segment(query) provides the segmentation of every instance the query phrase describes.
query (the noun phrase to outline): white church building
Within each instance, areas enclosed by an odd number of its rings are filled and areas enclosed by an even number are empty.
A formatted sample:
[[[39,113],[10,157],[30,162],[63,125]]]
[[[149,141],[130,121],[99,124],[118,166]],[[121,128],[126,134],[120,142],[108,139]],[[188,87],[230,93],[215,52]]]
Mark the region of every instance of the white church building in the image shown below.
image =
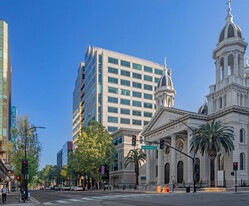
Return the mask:
[[[208,121],[214,120],[219,120],[226,125],[234,127],[234,134],[235,138],[234,143],[235,148],[233,152],[227,153],[223,151],[217,154],[214,164],[215,172],[210,172],[210,162],[207,155],[202,156],[199,152],[196,155],[196,160],[200,170],[197,176],[197,185],[200,184],[208,186],[230,186],[234,185],[234,176],[230,175],[233,170],[233,162],[238,162],[238,181],[239,185],[244,184],[249,185],[249,69],[248,60],[244,63],[247,44],[244,40],[241,29],[234,23],[229,1],[228,14],[226,18],[226,23],[219,36],[217,45],[213,53],[213,57],[216,67],[216,80],[215,84],[210,86],[210,92],[206,97],[208,101],[203,104],[197,113],[174,108],[174,97],[176,93],[174,89],[171,77],[171,70],[168,70],[165,62],[164,74],[160,79],[155,93],[157,110],[150,122],[143,129],[142,134],[145,140],[150,142],[157,141],[164,138],[165,143],[174,147],[193,157],[193,152],[190,152],[190,141],[192,138],[192,132],[189,128],[197,128]],[[159,185],[175,183],[178,186],[183,186],[189,184],[193,185],[193,160],[172,149],[167,148],[161,149],[156,150],[146,150],[147,157],[146,168],[146,185]]]

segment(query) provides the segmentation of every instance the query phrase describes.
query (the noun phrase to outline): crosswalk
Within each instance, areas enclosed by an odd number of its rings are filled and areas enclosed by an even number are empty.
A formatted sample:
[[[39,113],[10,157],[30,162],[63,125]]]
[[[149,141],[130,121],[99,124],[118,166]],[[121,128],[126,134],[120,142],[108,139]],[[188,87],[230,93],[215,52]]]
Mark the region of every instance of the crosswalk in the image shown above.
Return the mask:
[[[115,194],[117,195],[112,195],[98,196],[94,196],[80,197],[78,196],[72,199],[67,199],[57,200],[49,202],[44,202],[41,204],[48,205],[57,205],[79,203],[83,203],[94,202],[108,200],[114,200],[120,198],[138,198],[154,196],[161,195],[159,194]]]

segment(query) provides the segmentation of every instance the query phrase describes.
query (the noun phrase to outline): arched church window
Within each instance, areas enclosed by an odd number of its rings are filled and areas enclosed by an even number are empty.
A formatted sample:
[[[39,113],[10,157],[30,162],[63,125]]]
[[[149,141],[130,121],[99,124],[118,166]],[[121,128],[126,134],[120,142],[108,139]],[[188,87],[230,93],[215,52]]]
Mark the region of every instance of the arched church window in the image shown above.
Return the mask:
[[[224,60],[223,56],[220,60],[220,80],[223,80],[224,78]]]
[[[240,106],[243,106],[243,95],[241,93],[240,98]]]
[[[228,57],[228,75],[230,75],[234,74],[234,57],[231,53]]]
[[[170,177],[170,167],[169,163],[166,163],[165,166],[165,174],[164,183],[167,184],[169,183]]]
[[[220,106],[220,110],[222,107],[222,98],[220,96],[219,100]]]
[[[223,154],[219,154],[218,157],[218,170],[224,170],[224,155]]]
[[[168,98],[168,107],[172,106],[171,105],[171,100],[172,99]]]
[[[240,142],[244,142],[244,129],[240,129]]]
[[[244,159],[244,153],[240,153],[240,170],[244,170],[244,161],[245,157]]]
[[[230,24],[228,28],[228,38],[234,37],[234,29],[231,24]]]

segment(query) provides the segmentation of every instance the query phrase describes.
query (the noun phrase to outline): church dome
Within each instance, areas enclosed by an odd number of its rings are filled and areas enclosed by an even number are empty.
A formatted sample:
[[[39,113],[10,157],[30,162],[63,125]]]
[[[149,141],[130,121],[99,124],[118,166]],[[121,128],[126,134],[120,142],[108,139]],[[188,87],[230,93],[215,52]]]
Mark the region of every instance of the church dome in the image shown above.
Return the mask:
[[[165,60],[164,70],[163,74],[159,80],[157,84],[157,91],[163,88],[174,89],[171,77],[171,72],[170,68],[169,71],[166,67],[166,58]]]
[[[226,24],[222,30],[220,34],[218,39],[218,43],[220,43],[227,39],[234,38],[236,38],[243,39],[242,32],[239,26],[236,25],[233,21],[233,17],[231,13],[230,1],[229,0],[228,16],[227,14],[226,20]]]
[[[203,114],[207,115],[208,113],[208,105],[206,101],[206,99],[204,103],[199,109],[198,112],[199,114]]]

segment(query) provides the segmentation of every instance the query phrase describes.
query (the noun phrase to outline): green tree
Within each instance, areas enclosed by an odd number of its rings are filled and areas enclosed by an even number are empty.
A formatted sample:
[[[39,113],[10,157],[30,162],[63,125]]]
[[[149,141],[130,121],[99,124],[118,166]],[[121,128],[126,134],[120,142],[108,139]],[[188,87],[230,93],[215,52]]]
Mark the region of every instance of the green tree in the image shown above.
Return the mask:
[[[91,178],[94,178],[98,185],[98,189],[102,177],[101,172],[101,166],[104,165],[108,168],[110,167],[115,157],[115,148],[112,142],[112,138],[107,131],[103,125],[96,121],[92,121],[89,127],[83,127],[83,128],[78,138],[78,142],[77,147],[74,153],[74,169],[78,174],[83,175],[87,175]]]
[[[226,153],[227,153],[234,150],[234,142],[233,144],[234,137],[234,133],[233,128],[229,126],[225,126],[221,121],[217,121],[213,120],[211,121],[201,125],[196,131],[195,146],[196,152],[199,151],[202,155],[207,154],[210,161],[211,175],[212,173],[214,177],[214,173],[215,169],[214,166],[214,162],[218,152],[220,152],[222,147],[223,147]],[[192,137],[190,144],[191,148],[191,152],[193,150],[194,146],[194,141]],[[211,178],[211,186],[214,186],[214,182]]]
[[[27,139],[26,143],[27,147],[27,159],[29,163],[29,177],[28,181],[30,184],[33,180],[33,177],[37,175],[38,170],[40,153],[42,149],[38,136],[35,129],[31,130],[27,130],[33,126],[29,123],[29,119],[28,116],[21,116],[17,119],[15,128],[11,130],[12,134],[13,139],[14,137],[14,141],[13,143],[9,143],[8,148],[9,160],[11,164],[15,168],[14,172],[16,176],[21,176],[22,174],[21,168],[22,166],[22,161],[25,157],[25,129],[27,132]]]
[[[130,166],[130,164],[134,166],[135,173],[136,177],[136,185],[140,184],[139,183],[138,179],[139,175],[139,167],[142,165],[140,164],[146,160],[146,154],[140,149],[132,149],[132,151],[131,149],[125,158],[124,161],[124,165],[125,169],[129,164]]]

